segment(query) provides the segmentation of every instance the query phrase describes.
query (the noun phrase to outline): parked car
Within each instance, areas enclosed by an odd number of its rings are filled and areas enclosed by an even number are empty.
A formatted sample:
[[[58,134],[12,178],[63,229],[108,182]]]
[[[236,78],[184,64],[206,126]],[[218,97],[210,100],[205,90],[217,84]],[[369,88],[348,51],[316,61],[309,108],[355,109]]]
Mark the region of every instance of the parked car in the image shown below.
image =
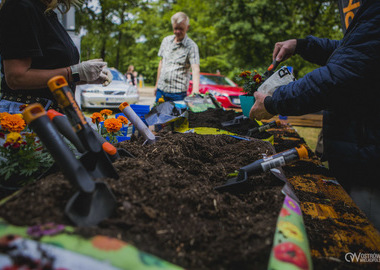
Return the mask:
[[[206,73],[200,73],[200,87],[199,92],[202,94],[208,92],[214,95],[215,97],[221,104],[225,108],[240,108],[240,101],[239,96],[244,94],[243,89],[230,79],[222,75]],[[192,92],[193,85],[192,82],[192,78],[191,78],[187,94],[190,95]]]
[[[101,84],[90,84],[78,85],[76,91],[76,95],[77,103],[80,104],[82,109],[89,108],[118,108],[122,102],[127,102],[131,104],[137,103],[139,99],[139,95],[136,87],[128,83],[126,78],[121,72],[114,68],[109,68],[113,76],[112,82],[108,86],[104,86]]]

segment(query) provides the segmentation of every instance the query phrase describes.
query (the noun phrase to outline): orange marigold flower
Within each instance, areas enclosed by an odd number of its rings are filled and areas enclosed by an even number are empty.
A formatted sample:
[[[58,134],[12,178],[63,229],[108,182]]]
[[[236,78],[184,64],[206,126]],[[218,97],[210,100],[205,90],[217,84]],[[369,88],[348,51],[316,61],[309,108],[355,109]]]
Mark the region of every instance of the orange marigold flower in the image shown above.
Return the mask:
[[[0,124],[2,127],[2,129],[7,130],[11,132],[20,132],[25,129],[26,124],[24,120],[19,116],[21,115],[16,115],[8,114],[3,117],[3,119],[1,119]]]
[[[108,115],[106,116],[111,115],[112,115],[113,112],[111,110],[107,109],[104,109],[100,111],[100,114],[103,115]]]
[[[251,75],[251,71],[247,70],[247,71],[240,72],[242,73],[238,76],[241,77],[249,77]]]
[[[0,121],[5,117],[3,116],[11,115],[7,112],[1,112],[0,115]]]
[[[104,119],[102,115],[100,113],[96,112],[92,114],[91,117],[93,123],[104,121]]]
[[[124,247],[128,244],[124,242],[115,238],[112,238],[105,236],[98,235],[98,236],[93,237],[91,242],[93,246],[101,250],[108,251],[115,251],[119,250]]]
[[[124,124],[128,124],[129,122],[129,120],[125,117],[121,115],[117,118],[117,119],[123,123]]]
[[[106,128],[107,132],[118,132],[122,127],[122,122],[117,119],[113,118],[111,118],[104,121],[104,127]]]

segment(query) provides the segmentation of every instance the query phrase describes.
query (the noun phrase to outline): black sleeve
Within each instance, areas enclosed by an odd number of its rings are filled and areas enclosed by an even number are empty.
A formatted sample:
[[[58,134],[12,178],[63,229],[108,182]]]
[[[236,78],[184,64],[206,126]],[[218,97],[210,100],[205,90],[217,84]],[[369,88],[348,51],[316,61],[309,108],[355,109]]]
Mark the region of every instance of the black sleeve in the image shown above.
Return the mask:
[[[273,115],[277,115],[279,113],[277,113],[273,104],[271,96],[267,96],[264,100],[264,106],[267,111],[271,114]]]
[[[18,59],[28,57],[33,57],[42,56],[42,52],[40,47],[38,36],[43,34],[38,30],[39,22],[37,18],[38,14],[38,10],[33,6],[32,2],[19,0],[21,1],[10,1],[7,6],[5,3],[1,11],[0,20],[0,48],[2,59]]]
[[[297,43],[295,51],[295,54],[299,54],[303,52],[306,48],[307,44],[307,40],[305,39],[297,39]]]

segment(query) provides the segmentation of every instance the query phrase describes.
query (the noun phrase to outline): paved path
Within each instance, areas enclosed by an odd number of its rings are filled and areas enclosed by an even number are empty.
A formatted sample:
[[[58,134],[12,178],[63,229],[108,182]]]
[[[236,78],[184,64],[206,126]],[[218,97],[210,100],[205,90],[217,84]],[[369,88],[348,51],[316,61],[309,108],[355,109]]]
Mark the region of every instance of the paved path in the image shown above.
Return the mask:
[[[139,102],[136,104],[147,105],[153,106],[153,105],[155,101],[155,97],[154,92],[155,88],[153,87],[143,87],[138,89],[140,97]]]

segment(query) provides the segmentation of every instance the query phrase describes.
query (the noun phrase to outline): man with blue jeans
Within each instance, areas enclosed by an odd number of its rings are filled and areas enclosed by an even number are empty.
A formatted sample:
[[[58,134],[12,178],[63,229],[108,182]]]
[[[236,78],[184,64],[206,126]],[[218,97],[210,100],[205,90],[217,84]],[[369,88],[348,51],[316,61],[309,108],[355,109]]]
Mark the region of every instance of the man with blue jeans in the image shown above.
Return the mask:
[[[200,70],[199,67],[199,52],[198,47],[195,42],[190,39],[186,34],[189,28],[189,18],[184,12],[179,12],[174,14],[171,19],[174,35],[165,37],[162,41],[158,55],[162,58],[158,66],[156,88],[156,103],[161,96],[166,101],[174,101],[183,100],[186,96],[190,78],[190,68],[192,69],[193,83],[193,94],[199,93]]]

